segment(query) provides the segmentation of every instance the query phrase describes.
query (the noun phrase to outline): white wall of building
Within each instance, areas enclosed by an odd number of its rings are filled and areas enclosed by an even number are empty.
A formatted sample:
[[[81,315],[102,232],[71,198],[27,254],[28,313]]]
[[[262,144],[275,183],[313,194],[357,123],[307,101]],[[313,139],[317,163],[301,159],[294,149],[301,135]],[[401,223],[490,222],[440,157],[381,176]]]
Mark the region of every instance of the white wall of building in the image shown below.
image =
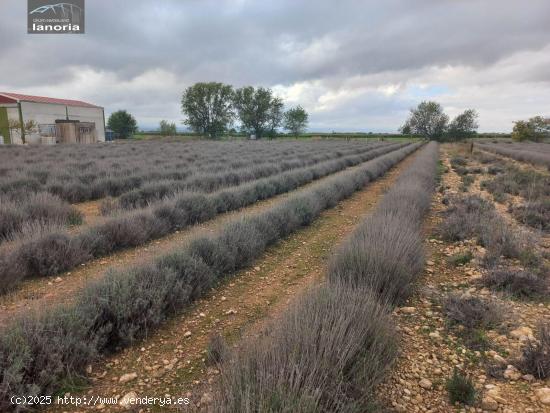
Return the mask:
[[[104,142],[105,138],[104,117],[102,108],[68,106],[57,104],[29,102],[21,102],[21,108],[24,121],[33,120],[38,124],[54,124],[57,119],[67,119],[67,113],[69,120],[78,120],[82,122],[90,122],[95,123],[98,141]]]
[[[82,122],[90,122],[95,123],[98,142],[105,142],[105,130],[103,108],[68,106],[58,104],[27,102],[21,102],[21,109],[24,122],[33,120],[38,124],[55,124],[55,121],[61,119],[66,120],[68,115],[69,120],[78,120]],[[19,110],[17,104],[9,103],[0,103],[0,107],[7,107],[7,115],[9,120],[19,121]],[[11,131],[11,141],[15,144],[22,144],[21,134],[15,131]]]

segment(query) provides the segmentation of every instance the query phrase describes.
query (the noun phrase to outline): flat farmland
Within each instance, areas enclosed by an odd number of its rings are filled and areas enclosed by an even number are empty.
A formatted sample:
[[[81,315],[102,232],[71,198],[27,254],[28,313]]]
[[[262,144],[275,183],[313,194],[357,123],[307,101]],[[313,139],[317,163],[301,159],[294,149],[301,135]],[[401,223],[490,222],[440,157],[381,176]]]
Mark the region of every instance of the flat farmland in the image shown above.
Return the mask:
[[[0,409],[14,410],[13,397],[22,394],[73,396],[82,400],[98,396],[93,405],[53,403],[41,408],[54,412],[100,410],[180,411],[189,408],[201,411],[364,411],[376,406],[402,411],[416,411],[420,405],[435,412],[450,412],[455,403],[516,411],[543,411],[544,389],[548,379],[548,320],[550,316],[546,211],[548,174],[539,167],[498,154],[479,144],[470,153],[466,145],[416,141],[316,140],[253,141],[152,141],[90,146],[3,147],[0,261],[1,292],[0,299]],[[164,400],[162,405],[136,400],[145,395]]]

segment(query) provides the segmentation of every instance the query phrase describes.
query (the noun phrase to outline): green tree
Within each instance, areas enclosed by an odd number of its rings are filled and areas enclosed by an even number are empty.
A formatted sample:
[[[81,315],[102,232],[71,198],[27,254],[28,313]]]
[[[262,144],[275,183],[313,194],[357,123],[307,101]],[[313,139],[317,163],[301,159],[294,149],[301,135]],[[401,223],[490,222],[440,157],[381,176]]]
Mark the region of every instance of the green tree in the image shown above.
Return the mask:
[[[163,136],[172,136],[176,135],[176,127],[175,123],[171,123],[165,120],[161,120],[160,123],[160,134]]]
[[[282,119],[282,100],[273,96],[271,89],[260,87],[256,89],[250,85],[236,90],[234,97],[234,105],[241,125],[241,129],[248,134],[254,134],[258,139],[268,134],[274,134]]]
[[[282,124],[284,116],[284,110],[283,112],[284,106],[282,98],[274,97],[271,103],[270,108],[268,115],[269,120],[268,123],[268,130],[269,128],[268,134],[270,138],[275,138],[277,134],[277,130]]]
[[[233,90],[232,86],[216,82],[211,82],[207,83],[197,83],[189,87],[184,91],[181,102],[183,115],[187,116],[183,123],[189,126],[196,132],[200,133],[212,138],[216,138],[223,134],[231,124],[234,118],[233,99]]]
[[[539,142],[544,138],[550,136],[550,119],[546,119],[541,116],[538,116],[531,118],[527,121],[522,120],[514,122],[514,126],[512,134],[512,139],[516,141],[532,141]]]
[[[292,108],[285,112],[284,117],[284,128],[289,131],[295,136],[297,136],[304,132],[307,128],[308,122],[308,114],[301,106],[297,106],[294,108]]]
[[[423,101],[415,108],[411,109],[409,117],[405,123],[400,129],[402,133],[420,135],[431,140],[442,140],[447,129],[447,125],[449,120],[448,116],[443,112],[443,108],[439,103],[431,101]]]
[[[451,140],[460,140],[473,137],[477,134],[478,122],[477,124],[478,113],[473,109],[466,109],[463,113],[458,115],[450,122],[447,134]]]
[[[119,138],[125,139],[133,135],[137,130],[137,123],[134,117],[125,110],[120,110],[111,114],[108,120],[108,128],[112,130],[116,133]]]

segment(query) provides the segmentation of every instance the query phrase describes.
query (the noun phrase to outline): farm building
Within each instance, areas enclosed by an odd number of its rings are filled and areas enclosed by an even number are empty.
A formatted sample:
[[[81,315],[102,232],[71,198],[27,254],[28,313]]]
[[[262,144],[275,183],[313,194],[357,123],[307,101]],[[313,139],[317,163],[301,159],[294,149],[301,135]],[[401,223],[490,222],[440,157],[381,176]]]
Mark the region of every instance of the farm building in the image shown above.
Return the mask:
[[[105,120],[103,107],[80,101],[0,92],[0,134],[3,138],[3,143],[9,144],[68,143],[92,143],[105,141]]]

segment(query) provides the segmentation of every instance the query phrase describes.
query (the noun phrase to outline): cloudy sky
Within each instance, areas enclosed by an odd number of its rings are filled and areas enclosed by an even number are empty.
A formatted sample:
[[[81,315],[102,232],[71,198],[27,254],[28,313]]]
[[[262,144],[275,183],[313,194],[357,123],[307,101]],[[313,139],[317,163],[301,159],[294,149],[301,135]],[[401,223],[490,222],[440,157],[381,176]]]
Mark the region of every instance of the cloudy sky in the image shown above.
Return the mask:
[[[300,104],[310,111],[310,130],[396,131],[406,117],[409,108],[426,99],[438,100],[452,116],[471,106],[479,111],[480,131],[510,131],[514,120],[539,114],[550,115],[550,0],[332,0],[161,0],[86,0],[86,35],[27,35],[26,30],[27,1],[23,0],[0,0],[0,91],[7,91],[86,100],[105,107],[106,114],[123,107],[134,114],[141,128],[155,127],[161,118],[181,123],[180,100],[182,91],[194,82],[216,80],[239,86],[247,84],[270,87],[290,105]]]

